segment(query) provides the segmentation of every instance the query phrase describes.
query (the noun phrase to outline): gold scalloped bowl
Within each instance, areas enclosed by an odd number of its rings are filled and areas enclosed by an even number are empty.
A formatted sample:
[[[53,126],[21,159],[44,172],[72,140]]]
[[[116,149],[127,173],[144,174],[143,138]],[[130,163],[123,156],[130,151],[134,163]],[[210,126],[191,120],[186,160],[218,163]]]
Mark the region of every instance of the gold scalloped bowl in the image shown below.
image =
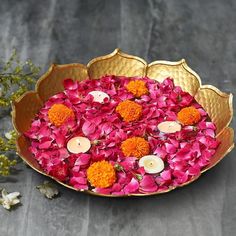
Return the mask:
[[[30,128],[32,120],[48,98],[64,90],[62,83],[64,78],[72,78],[75,80],[81,81],[88,78],[97,79],[104,75],[112,75],[132,77],[137,76],[142,77],[146,76],[152,79],[160,81],[167,77],[173,78],[175,85],[179,85],[185,91],[189,92],[196,100],[208,113],[210,117],[217,127],[216,134],[216,138],[221,142],[210,162],[201,172],[202,173],[213,167],[227,155],[234,147],[234,132],[232,128],[228,127],[231,121],[233,115],[232,94],[226,94],[211,85],[201,85],[200,77],[193,70],[189,68],[184,60],[176,62],[162,61],[156,61],[148,64],[141,58],[123,53],[117,49],[110,54],[96,58],[90,61],[87,66],[80,64],[52,65],[49,69],[39,80],[36,85],[35,91],[26,92],[24,95],[14,102],[12,114],[14,127],[18,133],[17,146],[17,152],[26,163],[38,172],[53,179],[64,186],[77,191],[81,191],[57,180],[43,171],[28,148],[30,144],[23,134],[26,131]],[[171,191],[174,187],[162,192],[147,194],[131,194],[128,196],[142,196],[153,195]],[[93,195],[112,197],[118,197],[115,195],[99,194],[88,190],[83,191]],[[196,180],[199,176],[197,176],[181,186],[186,185]]]

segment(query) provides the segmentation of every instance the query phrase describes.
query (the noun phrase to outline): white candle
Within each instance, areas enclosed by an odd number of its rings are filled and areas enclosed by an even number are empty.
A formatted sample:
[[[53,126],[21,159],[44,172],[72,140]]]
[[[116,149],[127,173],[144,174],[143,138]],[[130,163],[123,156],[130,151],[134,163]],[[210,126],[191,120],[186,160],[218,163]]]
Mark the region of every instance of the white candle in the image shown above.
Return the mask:
[[[157,126],[160,131],[164,133],[174,133],[181,130],[181,126],[178,122],[174,121],[166,121],[162,122]]]
[[[143,156],[139,161],[139,165],[140,167],[144,167],[144,169],[146,173],[155,174],[161,172],[164,168],[164,164],[163,160],[159,157],[155,155],[146,155],[148,156]]]
[[[88,151],[90,149],[91,145],[90,140],[85,137],[77,136],[78,137],[74,137],[69,140],[67,144],[67,148],[69,152],[76,154],[80,153],[84,153]]]
[[[110,99],[109,95],[104,92],[100,91],[92,91],[88,93],[94,97],[94,101],[99,103],[103,103],[105,98],[106,98]]]

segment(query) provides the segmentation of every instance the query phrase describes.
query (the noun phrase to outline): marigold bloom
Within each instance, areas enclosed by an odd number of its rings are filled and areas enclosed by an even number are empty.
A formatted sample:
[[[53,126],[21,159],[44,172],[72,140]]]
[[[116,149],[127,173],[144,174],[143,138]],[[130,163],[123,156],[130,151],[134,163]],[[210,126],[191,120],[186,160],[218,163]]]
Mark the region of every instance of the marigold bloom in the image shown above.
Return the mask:
[[[177,117],[180,123],[184,125],[191,125],[195,124],[201,119],[201,115],[199,111],[195,107],[191,106],[189,107],[187,107],[182,109],[178,112]]]
[[[146,86],[146,83],[144,81],[138,80],[133,80],[128,83],[126,87],[129,92],[131,92],[134,96],[139,98],[140,97],[143,95],[148,94],[149,91],[148,90]]]
[[[149,154],[150,150],[150,148],[149,144],[144,138],[138,137],[131,137],[133,138],[129,138],[122,142],[121,147],[121,149],[123,153],[126,157],[135,157],[140,158],[144,156]]]
[[[137,103],[133,101],[127,100],[120,102],[116,108],[116,111],[120,114],[124,121],[129,122],[138,120],[141,117],[142,113],[142,106]]]
[[[93,187],[101,188],[105,188],[109,187],[115,183],[116,179],[116,173],[114,167],[108,161],[102,160],[104,161],[99,161],[94,163],[88,168],[87,173],[87,178],[90,183]]]
[[[55,104],[49,109],[48,113],[48,117],[51,123],[55,125],[56,126],[60,126],[69,119],[72,118],[72,120],[75,116],[73,110],[62,104]]]

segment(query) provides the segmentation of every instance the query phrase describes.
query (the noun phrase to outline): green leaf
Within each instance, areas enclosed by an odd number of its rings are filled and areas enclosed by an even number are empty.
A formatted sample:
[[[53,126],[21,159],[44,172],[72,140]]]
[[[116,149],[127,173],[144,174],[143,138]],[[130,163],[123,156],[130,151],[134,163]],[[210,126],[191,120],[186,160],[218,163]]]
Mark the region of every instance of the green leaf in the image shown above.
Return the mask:
[[[121,164],[115,163],[114,168],[118,171],[123,171],[124,170],[123,166],[119,165]]]
[[[143,177],[142,176],[141,174],[137,174],[135,175],[137,179],[137,180],[141,181]]]

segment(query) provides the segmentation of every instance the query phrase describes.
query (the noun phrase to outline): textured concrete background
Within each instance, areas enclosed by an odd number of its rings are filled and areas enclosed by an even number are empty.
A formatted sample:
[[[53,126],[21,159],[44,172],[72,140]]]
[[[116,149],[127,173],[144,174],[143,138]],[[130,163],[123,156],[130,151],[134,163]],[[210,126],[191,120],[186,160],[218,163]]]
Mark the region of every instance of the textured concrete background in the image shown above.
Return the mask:
[[[117,47],[128,53],[140,56],[150,61],[158,59],[175,60],[185,58],[190,66],[199,73],[204,84],[212,84],[226,92],[234,92],[236,85],[235,71],[236,65],[236,0],[190,0],[147,1],[143,0],[117,1],[104,1],[100,0],[80,1],[71,0],[65,1],[54,0],[28,1],[1,0],[0,5],[0,56],[5,60],[10,54],[14,46],[23,59],[30,58],[42,67],[43,73],[51,63],[63,63],[78,62],[87,63],[91,58],[109,53]],[[35,186],[46,179],[34,171],[22,165],[18,167],[19,172],[3,181],[0,186],[5,186],[10,191],[19,190],[22,194],[22,205],[10,213],[0,208],[0,236],[13,236],[41,236],[98,235],[153,235],[182,236],[196,235],[223,236],[236,235],[236,152],[233,151],[217,166],[204,175],[196,182],[188,186],[165,195],[146,198],[118,199],[108,199],[89,196],[71,191],[59,186],[61,197],[50,201],[41,196]],[[0,130],[6,130],[10,128],[10,123],[8,117],[2,117],[0,123]],[[232,125],[236,128],[235,120]]]

